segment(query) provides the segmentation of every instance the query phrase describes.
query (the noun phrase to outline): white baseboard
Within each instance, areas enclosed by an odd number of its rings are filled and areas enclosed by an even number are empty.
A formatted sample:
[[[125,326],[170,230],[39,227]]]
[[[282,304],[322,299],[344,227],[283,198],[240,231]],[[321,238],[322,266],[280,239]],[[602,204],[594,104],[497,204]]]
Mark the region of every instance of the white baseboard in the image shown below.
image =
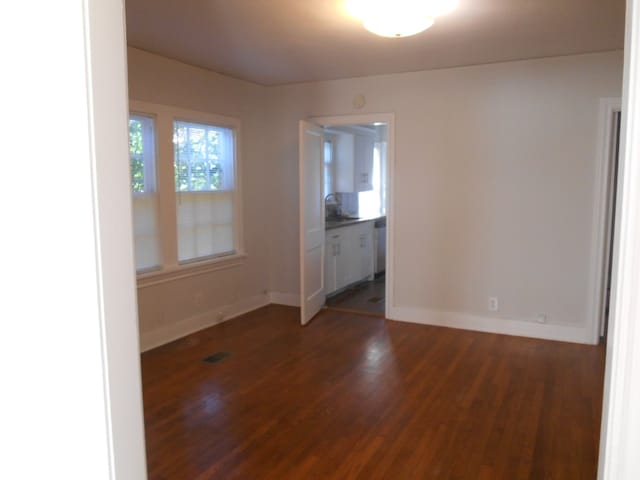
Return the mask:
[[[283,305],[296,307],[300,307],[300,298],[298,294],[294,294],[278,292],[270,292],[269,297],[270,303]]]
[[[462,313],[448,312],[409,307],[391,307],[388,312],[390,320],[502,334],[586,344],[593,344],[590,330],[586,327],[551,324],[541,324],[535,322],[482,316]],[[271,303],[299,307],[299,297],[295,294],[276,292],[271,292],[267,294],[254,296],[227,306],[219,307],[176,323],[146,332],[141,332],[140,347],[142,352],[152,349],[201,330],[232,319]]]
[[[501,318],[487,317],[462,313],[446,312],[426,309],[406,307],[391,307],[388,312],[391,320],[463,329],[477,331],[535,338],[585,344],[593,344],[590,331],[586,326],[582,327],[553,324],[541,324],[535,322]]]
[[[140,348],[142,352],[152,349],[201,330],[224,322],[269,304],[270,303],[270,296],[265,294],[252,297],[239,301],[233,304],[215,308],[211,310],[183,320],[179,322],[159,328],[155,330],[146,332],[141,332],[140,337]]]

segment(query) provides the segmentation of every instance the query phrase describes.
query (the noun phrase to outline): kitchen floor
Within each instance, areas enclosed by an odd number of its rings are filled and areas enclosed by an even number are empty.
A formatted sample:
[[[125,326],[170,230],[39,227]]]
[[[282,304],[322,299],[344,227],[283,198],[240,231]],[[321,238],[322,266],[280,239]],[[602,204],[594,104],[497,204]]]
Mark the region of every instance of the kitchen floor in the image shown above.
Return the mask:
[[[383,274],[371,281],[361,283],[349,288],[343,292],[329,298],[327,298],[327,308],[336,310],[345,311],[353,313],[361,313],[384,317],[385,313],[385,276]]]

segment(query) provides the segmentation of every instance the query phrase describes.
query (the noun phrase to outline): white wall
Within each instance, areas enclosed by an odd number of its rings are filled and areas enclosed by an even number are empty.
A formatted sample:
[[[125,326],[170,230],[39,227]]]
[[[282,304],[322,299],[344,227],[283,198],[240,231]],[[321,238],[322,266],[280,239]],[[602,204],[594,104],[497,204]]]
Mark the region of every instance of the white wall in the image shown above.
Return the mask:
[[[245,249],[248,255],[244,265],[209,273],[138,288],[138,301],[142,349],[160,344],[219,321],[218,312],[228,317],[256,307],[268,302],[269,276],[269,247],[267,239],[270,217],[270,193],[266,179],[270,174],[269,164],[263,150],[265,141],[264,87],[234,79],[129,47],[128,51],[129,99],[173,106],[239,118],[242,123],[242,177]]]
[[[0,350],[1,405],[0,412],[0,479],[145,480],[146,474],[138,337],[135,303],[135,283],[131,226],[122,220],[130,217],[128,163],[113,160],[127,157],[127,102],[123,2],[94,0],[61,3],[39,0],[3,5],[0,47],[4,71],[17,73],[4,76],[0,96],[1,111],[0,128],[6,135],[2,153],[6,167],[6,179],[0,192],[0,214],[4,227],[0,242],[2,254],[0,316],[2,346]]]
[[[271,298],[290,300],[298,296],[298,216],[297,121],[303,118],[344,114],[394,112],[396,121],[395,240],[393,255],[395,265],[393,318],[407,320],[578,341],[589,341],[588,327],[589,283],[599,98],[621,96],[622,52],[614,52],[272,87],[258,86],[129,48],[129,98],[238,117],[243,123],[244,240],[249,256],[245,266],[139,289],[139,309],[143,345],[149,346],[214,322],[221,307],[231,314],[266,302],[270,291]],[[364,93],[368,103],[361,111],[353,108],[353,96]],[[499,298],[500,312],[487,312],[488,296]],[[548,326],[535,323],[538,312],[548,314]],[[195,306],[194,291],[202,292],[205,303]]]
[[[269,153],[277,173],[273,178],[271,196],[280,209],[272,224],[271,253],[271,288],[277,292],[298,292],[297,239],[297,120],[307,117],[372,112],[394,112],[396,120],[395,211],[395,274],[393,287],[395,295],[394,318],[588,342],[587,315],[598,110],[599,97],[620,97],[623,53],[613,52],[295,85],[269,88],[270,139],[274,140]],[[498,296],[501,310],[495,315],[487,311],[488,296]],[[356,112],[352,106],[353,96],[362,93],[367,99],[366,107]],[[549,325],[533,323],[539,312],[547,313]]]

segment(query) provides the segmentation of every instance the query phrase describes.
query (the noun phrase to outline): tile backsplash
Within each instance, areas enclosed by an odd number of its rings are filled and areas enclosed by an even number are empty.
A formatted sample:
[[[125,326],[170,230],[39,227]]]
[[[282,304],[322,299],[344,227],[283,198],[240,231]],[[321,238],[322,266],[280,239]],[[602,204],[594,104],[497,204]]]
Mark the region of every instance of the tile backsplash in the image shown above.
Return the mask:
[[[358,197],[358,193],[338,193],[341,202],[342,210],[343,214],[353,216],[357,215],[359,210]]]

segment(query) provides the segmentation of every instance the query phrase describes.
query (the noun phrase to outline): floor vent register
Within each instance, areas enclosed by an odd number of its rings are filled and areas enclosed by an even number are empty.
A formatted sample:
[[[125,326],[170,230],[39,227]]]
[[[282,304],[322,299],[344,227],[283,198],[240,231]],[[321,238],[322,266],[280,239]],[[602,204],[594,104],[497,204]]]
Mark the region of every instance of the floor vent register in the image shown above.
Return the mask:
[[[207,363],[214,364],[222,362],[230,356],[230,353],[226,352],[217,352],[203,359],[204,362]]]

